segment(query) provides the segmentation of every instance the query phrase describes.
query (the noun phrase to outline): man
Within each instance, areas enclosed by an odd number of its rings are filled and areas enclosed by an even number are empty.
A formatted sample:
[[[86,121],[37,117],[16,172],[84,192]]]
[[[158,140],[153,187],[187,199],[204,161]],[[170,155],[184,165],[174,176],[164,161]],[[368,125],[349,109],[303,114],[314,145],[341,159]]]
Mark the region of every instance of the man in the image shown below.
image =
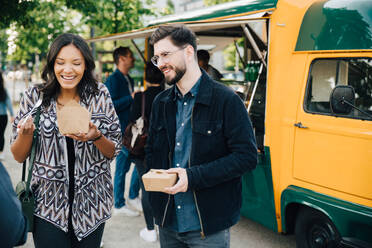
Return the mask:
[[[211,65],[209,64],[210,56],[209,52],[206,50],[205,50],[202,49],[197,51],[197,55],[198,61],[199,66],[206,71],[211,78],[215,80],[219,80],[223,77],[221,73],[215,68]]]
[[[148,169],[168,169],[167,173],[175,173],[179,176],[177,183],[172,187],[165,188],[163,192],[150,192],[150,199],[156,222],[159,226],[159,234],[161,247],[166,248],[175,247],[229,247],[230,237],[229,228],[237,222],[240,216],[241,198],[241,175],[247,171],[255,168],[257,161],[257,151],[251,123],[243,103],[237,95],[229,88],[214,81],[203,71],[198,66],[196,54],[196,36],[184,26],[161,26],[153,33],[150,41],[154,46],[154,54],[152,61],[164,74],[166,82],[173,87],[159,94],[154,101],[151,116],[149,135],[146,148],[146,161]]]
[[[124,134],[125,129],[128,123],[131,105],[133,101],[134,90],[134,83],[132,79],[129,75],[129,70],[134,67],[134,62],[135,60],[131,51],[128,47],[119,47],[114,50],[113,55],[114,61],[117,67],[117,69],[107,78],[106,85],[112,98],[115,110],[119,118],[122,133]],[[116,158],[116,168],[114,178],[114,214],[124,214],[128,216],[138,216],[139,213],[130,209],[126,205],[124,197],[125,187],[125,177],[130,168],[131,162],[128,158],[129,154],[125,147],[123,146],[121,151]],[[133,170],[130,186],[129,199],[129,204],[141,212],[142,208],[139,198],[138,200],[139,182],[136,170]]]

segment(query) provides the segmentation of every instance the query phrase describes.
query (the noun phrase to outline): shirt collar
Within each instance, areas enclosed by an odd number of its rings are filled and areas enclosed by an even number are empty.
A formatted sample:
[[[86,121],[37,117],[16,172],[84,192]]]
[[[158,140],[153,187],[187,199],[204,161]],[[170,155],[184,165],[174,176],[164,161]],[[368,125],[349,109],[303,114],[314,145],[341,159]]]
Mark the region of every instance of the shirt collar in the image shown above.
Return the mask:
[[[198,93],[201,79],[201,76],[200,76],[194,85],[190,90],[190,91],[185,94],[185,96],[191,94],[192,97],[195,97],[197,94]],[[183,97],[177,86],[178,85],[175,85],[174,90],[174,99],[172,100],[177,100],[177,98],[182,99],[180,98],[184,98]]]

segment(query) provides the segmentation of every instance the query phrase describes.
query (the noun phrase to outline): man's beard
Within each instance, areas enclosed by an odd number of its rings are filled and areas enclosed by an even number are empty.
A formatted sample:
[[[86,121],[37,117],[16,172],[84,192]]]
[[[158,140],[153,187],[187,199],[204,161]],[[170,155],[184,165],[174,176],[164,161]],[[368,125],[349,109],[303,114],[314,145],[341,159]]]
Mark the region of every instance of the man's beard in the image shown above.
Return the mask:
[[[179,69],[176,67],[174,67],[174,70],[176,74],[172,79],[169,79],[165,78],[165,82],[169,85],[171,86],[177,83],[184,75],[186,71],[186,69],[185,68],[181,69]]]

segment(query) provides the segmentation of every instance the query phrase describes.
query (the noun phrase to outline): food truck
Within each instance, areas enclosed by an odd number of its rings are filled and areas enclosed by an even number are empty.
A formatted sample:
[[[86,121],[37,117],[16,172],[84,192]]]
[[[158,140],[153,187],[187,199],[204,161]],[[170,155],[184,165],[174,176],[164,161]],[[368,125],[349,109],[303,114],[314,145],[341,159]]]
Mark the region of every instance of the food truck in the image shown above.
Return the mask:
[[[198,46],[213,44],[212,52],[220,50],[240,39],[244,39],[243,51],[239,53],[243,66],[241,70],[247,72],[250,64],[258,65],[256,77],[247,76],[245,81],[234,83],[243,86],[244,99],[253,125],[259,150],[258,165],[256,169],[245,174],[242,179],[243,199],[241,214],[279,233],[295,234],[297,247],[301,248],[336,247],[372,247],[372,0],[245,0],[222,4],[177,15],[159,18],[142,29],[89,39],[90,42],[124,39],[145,39],[144,57],[148,62],[154,50],[148,43],[149,36],[160,25],[183,23],[194,31],[198,38]]]

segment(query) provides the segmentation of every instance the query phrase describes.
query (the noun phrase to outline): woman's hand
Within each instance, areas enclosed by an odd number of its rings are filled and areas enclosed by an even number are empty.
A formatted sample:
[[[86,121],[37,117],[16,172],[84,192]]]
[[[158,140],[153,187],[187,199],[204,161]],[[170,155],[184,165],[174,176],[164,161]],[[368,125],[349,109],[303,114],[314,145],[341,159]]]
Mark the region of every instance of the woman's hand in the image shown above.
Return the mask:
[[[29,115],[24,118],[20,120],[17,126],[17,131],[18,135],[14,142],[12,144],[10,148],[13,155],[16,161],[20,163],[24,162],[27,158],[29,156],[32,144],[33,138],[33,133],[35,129],[34,121],[32,117]]]
[[[66,135],[66,136],[79,141],[92,141],[95,143],[94,144],[103,155],[108,158],[113,158],[115,151],[115,144],[104,136],[102,134],[92,122],[90,122],[89,125],[89,129],[87,133],[85,134],[79,133],[81,134],[70,134]]]
[[[29,116],[24,119],[23,119],[18,123],[17,127],[17,131],[19,135],[33,135],[33,133],[35,129],[34,121],[32,117],[30,116]]]
[[[88,141],[93,140],[97,138],[102,135],[101,133],[95,125],[91,122],[89,122],[89,128],[87,133],[69,134],[65,135],[75,140],[82,141]]]

